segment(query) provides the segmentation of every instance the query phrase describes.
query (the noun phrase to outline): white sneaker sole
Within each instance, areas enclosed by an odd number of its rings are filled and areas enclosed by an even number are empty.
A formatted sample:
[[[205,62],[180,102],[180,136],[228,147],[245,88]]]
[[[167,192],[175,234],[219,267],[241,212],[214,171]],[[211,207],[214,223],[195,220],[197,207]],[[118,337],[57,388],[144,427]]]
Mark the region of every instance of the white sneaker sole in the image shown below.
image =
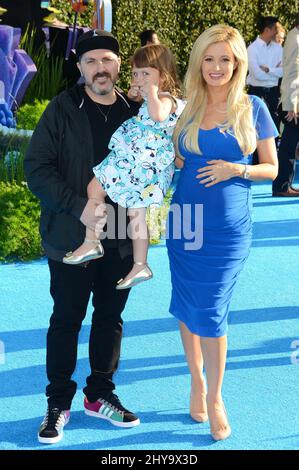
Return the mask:
[[[137,420],[130,422],[119,422],[115,421],[108,417],[96,412],[85,409],[85,413],[86,415],[102,419],[107,420],[112,424],[115,426],[125,428],[129,428],[137,426],[141,423],[140,422],[139,417]]]
[[[61,434],[54,438],[44,438],[39,436],[39,433],[38,436],[38,440],[40,443],[47,444],[54,444],[60,441],[63,437],[63,431]]]

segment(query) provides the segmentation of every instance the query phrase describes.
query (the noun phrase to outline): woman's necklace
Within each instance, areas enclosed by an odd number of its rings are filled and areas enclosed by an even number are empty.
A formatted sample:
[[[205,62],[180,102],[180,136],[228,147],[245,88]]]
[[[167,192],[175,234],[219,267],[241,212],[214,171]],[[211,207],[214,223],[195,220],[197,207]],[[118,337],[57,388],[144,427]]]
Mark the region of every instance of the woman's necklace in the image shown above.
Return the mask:
[[[108,117],[112,107],[112,104],[110,105],[107,113],[105,114],[102,110],[99,104],[97,103],[95,103],[95,104],[97,108],[100,112],[104,118],[105,119],[105,123],[107,123]]]

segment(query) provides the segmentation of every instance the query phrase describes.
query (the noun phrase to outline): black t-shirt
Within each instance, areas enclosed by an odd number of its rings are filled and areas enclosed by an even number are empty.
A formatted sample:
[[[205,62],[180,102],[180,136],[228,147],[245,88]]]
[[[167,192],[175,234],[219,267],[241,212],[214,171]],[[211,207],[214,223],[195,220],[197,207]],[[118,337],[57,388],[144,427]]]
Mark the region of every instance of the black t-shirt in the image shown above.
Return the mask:
[[[140,104],[132,101],[125,97],[127,103],[118,94],[116,101],[111,105],[98,105],[84,92],[84,107],[90,123],[93,141],[94,155],[94,165],[96,165],[103,161],[110,151],[108,148],[109,143],[112,135],[115,131],[124,121],[137,114],[140,106]],[[118,244],[117,240],[105,238],[103,242],[104,247],[116,247]],[[106,199],[106,203],[117,206],[107,195]],[[118,223],[116,218],[116,233],[118,233]],[[115,213],[118,214],[117,209],[115,209]]]
[[[124,121],[137,114],[140,106],[138,103],[133,102],[126,98],[126,100],[130,107],[126,103],[118,94],[115,104],[109,105],[99,105],[90,98],[84,90],[84,107],[89,119],[93,139],[94,155],[94,164],[96,165],[103,161],[109,152],[108,145],[112,135],[115,131]],[[105,122],[105,115],[107,118],[107,122]]]

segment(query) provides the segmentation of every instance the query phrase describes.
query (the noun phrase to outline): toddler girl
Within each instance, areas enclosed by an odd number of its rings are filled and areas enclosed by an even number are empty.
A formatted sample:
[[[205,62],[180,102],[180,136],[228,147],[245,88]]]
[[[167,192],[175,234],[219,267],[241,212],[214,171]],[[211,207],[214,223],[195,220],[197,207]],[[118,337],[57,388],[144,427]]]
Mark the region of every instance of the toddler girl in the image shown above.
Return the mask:
[[[148,232],[146,222],[146,208],[152,205],[160,205],[171,183],[174,172],[174,161],[175,157],[172,136],[175,125],[184,107],[184,103],[178,98],[179,90],[175,60],[170,50],[165,45],[150,45],[138,49],[131,59],[132,69],[132,80],[129,97],[136,100],[143,99],[138,115],[124,122],[114,133],[109,144],[110,153],[101,163],[94,168],[95,178],[88,184],[88,196],[103,204],[106,194],[113,201],[123,207],[128,208],[130,236],[133,243],[133,253],[134,265],[125,278],[118,281],[116,289],[127,289],[154,276],[147,264],[148,238]],[[68,253],[62,261],[69,264],[79,264],[103,256],[104,252],[103,247],[93,231],[86,227],[86,237],[84,242],[76,251]]]

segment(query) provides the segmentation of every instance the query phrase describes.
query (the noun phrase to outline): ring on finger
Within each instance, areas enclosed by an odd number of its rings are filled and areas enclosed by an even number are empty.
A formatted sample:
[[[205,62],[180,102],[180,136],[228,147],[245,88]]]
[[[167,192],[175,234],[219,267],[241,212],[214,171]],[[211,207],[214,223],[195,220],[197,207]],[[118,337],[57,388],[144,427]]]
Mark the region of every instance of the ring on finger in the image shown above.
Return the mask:
[[[209,178],[211,182],[215,180],[216,178],[214,176],[210,176],[210,178]]]

